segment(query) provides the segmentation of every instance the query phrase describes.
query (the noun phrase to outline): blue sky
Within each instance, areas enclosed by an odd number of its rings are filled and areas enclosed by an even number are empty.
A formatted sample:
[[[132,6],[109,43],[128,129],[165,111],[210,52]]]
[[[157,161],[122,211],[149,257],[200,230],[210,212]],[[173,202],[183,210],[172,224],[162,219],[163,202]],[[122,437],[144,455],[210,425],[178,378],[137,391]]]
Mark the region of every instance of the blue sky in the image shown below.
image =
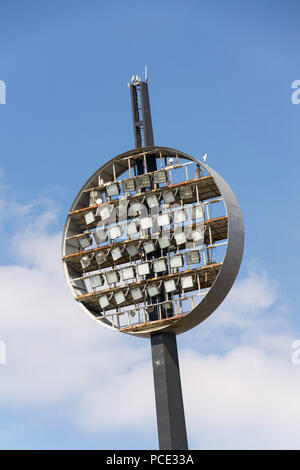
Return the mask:
[[[54,267],[58,243],[67,212],[77,191],[92,173],[108,159],[134,146],[128,83],[132,74],[142,74],[147,63],[150,75],[150,94],[155,144],[177,148],[196,157],[208,153],[207,163],[224,177],[234,190],[243,211],[246,233],[245,255],[236,290],[217,316],[179,339],[188,384],[189,361],[206,369],[207,361],[216,360],[211,369],[218,371],[219,361],[231,364],[238,378],[241,366],[234,355],[238,348],[253,347],[260,367],[273,367],[279,373],[275,344],[281,344],[280,357],[286,368],[281,372],[299,387],[300,369],[290,364],[290,341],[300,335],[298,308],[298,262],[299,152],[300,105],[291,103],[292,82],[300,78],[298,55],[300,6],[298,1],[163,1],[141,2],[56,0],[49,2],[1,1],[0,10],[0,80],[6,81],[7,103],[0,106],[1,196],[1,276],[7,289],[0,319],[0,339],[7,341],[8,364],[0,368],[7,395],[0,396],[0,448],[153,448],[157,445],[152,403],[144,419],[149,425],[126,430],[126,414],[122,425],[115,417],[110,427],[108,416],[101,425],[102,409],[97,423],[91,419],[97,400],[77,384],[75,370],[69,383],[64,377],[61,393],[45,395],[43,372],[50,353],[43,350],[43,344],[56,339],[57,331],[62,347],[54,358],[66,367],[74,368],[63,338],[64,326],[72,329],[73,341],[69,351],[76,351],[77,329],[83,328],[92,343],[79,340],[87,362],[95,347],[101,361],[97,335],[110,347],[110,333],[99,331],[73,302],[60,277],[60,267]],[[224,447],[253,445],[280,446],[282,436],[266,428],[264,437],[258,438],[259,420],[254,424],[245,418],[244,422],[233,421],[230,440],[212,427],[208,434],[191,424],[191,442],[194,447]],[[145,360],[145,378],[151,370],[146,343],[119,335],[115,341],[119,351],[129,351],[121,380],[130,380],[143,364],[129,361],[137,354]],[[33,290],[39,281],[45,304],[55,290],[58,301],[67,308],[47,315],[46,326],[31,313],[39,312]],[[106,376],[94,377],[94,364],[89,362],[89,384],[101,392],[101,380],[117,388],[118,369]],[[24,330],[30,339],[28,363],[21,367]],[[193,399],[186,387],[188,416],[192,424]],[[279,404],[291,399],[289,387],[278,395]],[[24,311],[13,297],[17,279],[18,300],[24,295]],[[54,367],[48,378],[54,389],[58,377]],[[82,412],[73,420],[72,400]],[[47,397],[36,401],[35,389]],[[245,440],[240,439],[240,427],[245,430]],[[71,382],[79,387],[75,398]],[[40,363],[32,363],[37,354],[41,355]],[[225,400],[218,410],[230,407]],[[291,417],[300,412],[296,404]],[[9,393],[16,386],[20,394]],[[247,402],[242,402],[241,411],[247,408]],[[46,289],[56,278],[51,291]],[[32,388],[27,384],[32,373]],[[253,384],[260,379],[253,374]],[[76,317],[75,326],[68,320]]]

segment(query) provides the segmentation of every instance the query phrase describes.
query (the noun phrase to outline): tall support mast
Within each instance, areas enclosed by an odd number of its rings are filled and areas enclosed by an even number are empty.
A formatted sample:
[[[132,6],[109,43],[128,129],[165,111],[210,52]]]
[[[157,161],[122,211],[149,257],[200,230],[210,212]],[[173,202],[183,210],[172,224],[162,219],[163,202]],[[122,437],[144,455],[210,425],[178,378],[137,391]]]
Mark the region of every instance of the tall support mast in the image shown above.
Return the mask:
[[[169,333],[160,332],[151,334],[151,346],[157,420],[159,447],[162,450],[185,450],[188,448],[183,400],[179,367],[177,343],[175,333]],[[142,81],[139,77],[133,78],[129,86],[130,88],[134,131],[135,147],[140,148],[154,146],[154,142],[151,115],[150,104],[147,81]],[[147,168],[144,167],[144,158],[137,162],[137,169],[138,175],[157,170],[156,159],[151,154],[147,154],[146,159]]]

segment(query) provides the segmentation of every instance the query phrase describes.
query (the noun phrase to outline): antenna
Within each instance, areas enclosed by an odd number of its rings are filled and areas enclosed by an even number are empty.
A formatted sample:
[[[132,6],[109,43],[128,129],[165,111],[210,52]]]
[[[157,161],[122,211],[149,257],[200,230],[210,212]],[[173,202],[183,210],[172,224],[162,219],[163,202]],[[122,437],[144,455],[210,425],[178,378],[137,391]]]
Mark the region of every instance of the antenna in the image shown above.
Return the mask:
[[[145,67],[145,82],[148,83],[148,68],[146,64]]]

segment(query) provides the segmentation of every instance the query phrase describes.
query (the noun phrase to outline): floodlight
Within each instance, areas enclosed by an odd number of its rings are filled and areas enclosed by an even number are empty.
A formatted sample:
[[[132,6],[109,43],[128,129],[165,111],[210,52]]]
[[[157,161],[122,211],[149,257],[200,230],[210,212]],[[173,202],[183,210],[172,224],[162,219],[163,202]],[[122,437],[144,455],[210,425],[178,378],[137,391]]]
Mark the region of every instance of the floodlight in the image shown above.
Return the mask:
[[[174,234],[175,242],[176,240],[177,245],[181,245],[187,242],[186,236],[184,232],[178,232]]]
[[[102,309],[106,308],[110,303],[107,295],[104,295],[99,298],[99,303]]]
[[[105,242],[107,240],[108,236],[108,234],[106,230],[104,229],[99,229],[101,230],[94,231],[93,234],[94,237],[96,242],[97,243],[99,244]]]
[[[153,183],[157,184],[160,183],[166,183],[167,181],[167,175],[165,171],[163,170],[159,170],[153,174]]]
[[[114,293],[114,298],[117,304],[119,305],[125,302],[125,300],[126,300],[123,292],[121,291]]]
[[[152,219],[151,217],[143,217],[145,218],[141,218],[140,222],[141,226],[141,228],[145,230],[145,229],[152,228],[153,224]]]
[[[109,234],[111,239],[113,240],[122,236],[122,230],[120,226],[119,225],[115,225],[117,226],[111,227],[109,229]]]
[[[200,262],[200,253],[197,251],[190,251],[185,253],[186,259],[187,264],[196,264]]]
[[[139,232],[139,228],[137,222],[133,221],[128,223],[126,228],[127,234],[129,236]]]
[[[144,296],[144,295],[142,291],[139,287],[135,288],[134,288],[130,290],[131,295],[134,301],[137,301],[143,298]]]
[[[148,254],[155,251],[156,250],[155,243],[151,239],[147,241],[143,244],[143,248],[146,254]]]
[[[91,276],[90,279],[91,286],[92,288],[96,288],[103,285],[103,280],[101,275],[99,274],[93,276]]]
[[[113,261],[116,261],[122,257],[122,253],[119,247],[118,247],[111,249],[111,254]]]
[[[130,244],[126,246],[126,250],[130,257],[134,257],[135,256],[139,253],[138,246],[135,244]]]
[[[95,217],[93,211],[88,211],[90,212],[87,212],[84,216],[87,226],[88,225],[94,222],[95,221]]]
[[[150,175],[146,174],[141,176],[138,179],[138,183],[141,189],[142,188],[147,188],[151,187],[151,180]]]
[[[109,197],[119,195],[120,192],[118,183],[108,183],[110,184],[106,185],[106,192]]]
[[[151,195],[147,197],[146,196],[146,200],[149,208],[151,209],[155,207],[159,206],[159,202],[157,196],[155,195]]]
[[[123,180],[122,184],[123,192],[126,192],[135,191],[135,179],[132,178],[130,179]]]
[[[192,219],[200,219],[204,218],[204,211],[202,206],[201,205],[197,205],[192,207]]]
[[[169,239],[167,238],[158,238],[158,242],[161,249],[163,249],[168,248],[171,244]]]
[[[194,230],[191,230],[190,233],[192,238],[194,242],[197,242],[202,244],[204,240],[205,227],[198,227]]]
[[[171,256],[170,257],[170,266],[171,268],[175,268],[182,267],[183,265],[183,258],[181,254],[176,254]]]
[[[180,209],[175,211],[174,212],[174,223],[181,223],[186,221],[186,211],[184,209]]]
[[[164,259],[157,259],[159,260],[155,260],[153,263],[154,272],[157,273],[162,272],[167,270],[167,268],[166,263]]]
[[[147,262],[139,264],[137,266],[138,275],[141,276],[147,275],[151,273],[150,272],[149,263]]]
[[[81,247],[83,249],[91,245],[92,245],[92,237],[90,235],[86,235],[86,236],[79,238],[78,240]]]
[[[158,295],[159,295],[160,291],[157,285],[153,284],[151,286],[150,284],[147,288],[148,293],[150,297],[154,297]]]
[[[193,276],[191,275],[186,275],[181,277],[181,285],[183,289],[185,289],[190,288],[194,286],[193,280]]]
[[[89,204],[91,206],[97,204],[101,204],[103,201],[102,195],[101,191],[96,190],[92,190],[90,193]]]
[[[107,259],[107,257],[104,252],[98,252],[100,253],[96,253],[95,258],[98,265],[99,265],[106,261]]]
[[[168,204],[175,202],[175,198],[173,192],[171,190],[167,190],[162,193],[163,198],[165,203]]]
[[[87,256],[83,256],[80,261],[82,268],[84,269],[90,265],[91,263],[91,259],[90,257],[86,255]]]
[[[166,293],[168,293],[176,291],[176,284],[174,279],[170,279],[163,282]]]
[[[133,279],[135,276],[134,268],[131,266],[122,269],[122,276],[124,281],[131,279]]]
[[[119,275],[118,271],[114,270],[110,271],[105,272],[105,277],[108,284],[113,284],[119,282]]]
[[[168,213],[164,213],[157,216],[157,222],[158,226],[166,226],[170,225],[170,218]]]
[[[101,217],[102,220],[106,220],[111,217],[114,207],[113,205],[102,205],[104,206],[99,206],[97,210],[97,215]]]
[[[179,188],[180,199],[189,199],[193,197],[193,193],[192,188],[191,186],[186,185]]]

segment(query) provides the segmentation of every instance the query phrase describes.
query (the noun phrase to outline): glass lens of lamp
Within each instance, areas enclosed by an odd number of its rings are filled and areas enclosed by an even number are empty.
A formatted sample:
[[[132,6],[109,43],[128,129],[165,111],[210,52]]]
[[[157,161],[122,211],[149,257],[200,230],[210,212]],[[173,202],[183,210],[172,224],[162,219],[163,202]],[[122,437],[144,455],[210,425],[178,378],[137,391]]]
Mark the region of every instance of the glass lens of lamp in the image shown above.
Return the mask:
[[[111,254],[113,261],[116,261],[122,257],[122,253],[119,247],[117,247],[111,250]]]
[[[101,204],[103,201],[102,197],[102,193],[101,192],[97,190],[94,190],[90,192],[89,205],[91,206],[97,204]]]
[[[155,251],[155,245],[153,241],[151,240],[148,241],[143,244],[143,248],[146,254],[148,254],[154,251]]]
[[[194,230],[190,230],[192,231],[190,233],[193,240],[193,241],[198,243],[203,244],[204,240],[204,235],[205,231],[204,228],[200,227],[198,227]]]
[[[115,239],[121,237],[122,233],[120,226],[109,227],[109,234],[111,239]]]
[[[179,210],[175,211],[174,212],[174,223],[181,223],[186,221],[186,211],[182,209]]]
[[[158,295],[159,294],[159,290],[157,286],[155,285],[151,285],[147,287],[147,290],[150,297],[153,297]]]
[[[139,252],[137,245],[133,244],[128,244],[130,245],[126,246],[126,250],[130,257],[136,256]]]
[[[124,180],[122,183],[123,192],[126,192],[135,191],[135,180],[133,179],[126,179],[128,180]]]
[[[108,196],[114,196],[119,195],[119,187],[117,183],[113,183],[106,186],[106,191]]]
[[[96,254],[95,257],[97,264],[99,265],[106,261],[107,257],[104,253],[100,252]]]
[[[98,207],[97,213],[101,218],[103,220],[107,220],[112,214],[113,210],[113,206],[109,205],[104,205],[106,206],[102,206]]]
[[[149,264],[147,261],[146,263],[142,263],[137,265],[137,269],[139,276],[141,276],[148,275],[150,272]]]
[[[146,198],[146,199],[148,206],[150,209],[155,207],[159,206],[159,202],[157,196],[155,195],[151,195],[147,197]]]
[[[166,271],[166,263],[164,259],[159,259],[161,260],[155,260],[153,264],[154,272],[156,273]]]
[[[87,267],[91,264],[91,260],[90,257],[87,256],[83,256],[80,261],[82,268],[85,269]]]
[[[178,232],[174,234],[175,242],[176,240],[177,245],[181,245],[185,243],[186,243],[187,240],[184,232]]]
[[[163,170],[162,170],[154,173],[153,177],[153,181],[155,184],[162,183],[166,183],[167,181],[167,176],[165,171]]]
[[[185,253],[186,257],[187,264],[196,264],[200,262],[200,255],[198,251],[191,251],[189,252]]]
[[[106,280],[108,284],[110,284],[117,283],[119,279],[117,271],[107,271],[105,274]]]
[[[122,269],[122,276],[124,281],[126,280],[133,279],[135,276],[134,268],[130,266]]]
[[[88,212],[84,215],[86,224],[88,225],[94,222],[95,220],[94,214],[93,211],[90,211]]]
[[[170,266],[171,268],[175,268],[182,267],[183,265],[183,259],[182,255],[178,254],[176,255],[170,256]]]
[[[169,239],[167,238],[159,238],[158,241],[160,248],[163,249],[168,248],[171,244]]]
[[[133,299],[135,301],[142,299],[144,297],[141,289],[139,288],[133,288],[135,289],[131,289],[130,292]]]
[[[175,202],[175,198],[172,191],[168,190],[169,191],[164,191],[163,194],[163,198],[165,203],[168,204]]]
[[[176,291],[176,287],[175,280],[171,279],[171,280],[164,281],[164,286],[166,293],[168,293]]]
[[[204,214],[203,207],[201,205],[197,205],[192,207],[192,219],[200,219],[204,218]]]
[[[181,276],[181,285],[183,289],[185,289],[193,287],[193,279],[192,275]]]
[[[85,236],[80,238],[79,239],[79,243],[81,247],[82,248],[84,249],[85,248],[91,245],[92,245],[92,240],[91,236]]]
[[[124,295],[122,291],[121,291],[114,293],[114,298],[115,300],[118,305],[123,303],[126,300]]]
[[[180,187],[179,192],[181,200],[182,199],[188,199],[193,197],[193,193],[192,188],[191,186],[182,186],[184,187]]]
[[[161,214],[157,216],[157,222],[158,226],[167,226],[171,223],[170,222],[169,214],[167,213],[163,214]]]
[[[141,188],[146,188],[151,186],[151,180],[150,175],[146,174],[147,175],[140,176],[138,179],[138,183]]]
[[[102,229],[100,230],[96,230],[98,231],[93,232],[93,235],[97,244],[102,243],[106,241],[108,236],[108,234],[106,230]]]
[[[101,307],[102,308],[106,308],[109,304],[110,303],[107,296],[106,295],[99,297],[99,303]]]
[[[144,217],[146,218],[142,218],[140,222],[141,224],[142,229],[145,229],[143,230],[150,228],[152,228],[153,224],[152,222],[152,218],[150,217]]]
[[[103,283],[101,275],[99,274],[100,275],[95,275],[90,277],[90,281],[91,285],[92,288],[96,288],[100,286],[102,286]]]

